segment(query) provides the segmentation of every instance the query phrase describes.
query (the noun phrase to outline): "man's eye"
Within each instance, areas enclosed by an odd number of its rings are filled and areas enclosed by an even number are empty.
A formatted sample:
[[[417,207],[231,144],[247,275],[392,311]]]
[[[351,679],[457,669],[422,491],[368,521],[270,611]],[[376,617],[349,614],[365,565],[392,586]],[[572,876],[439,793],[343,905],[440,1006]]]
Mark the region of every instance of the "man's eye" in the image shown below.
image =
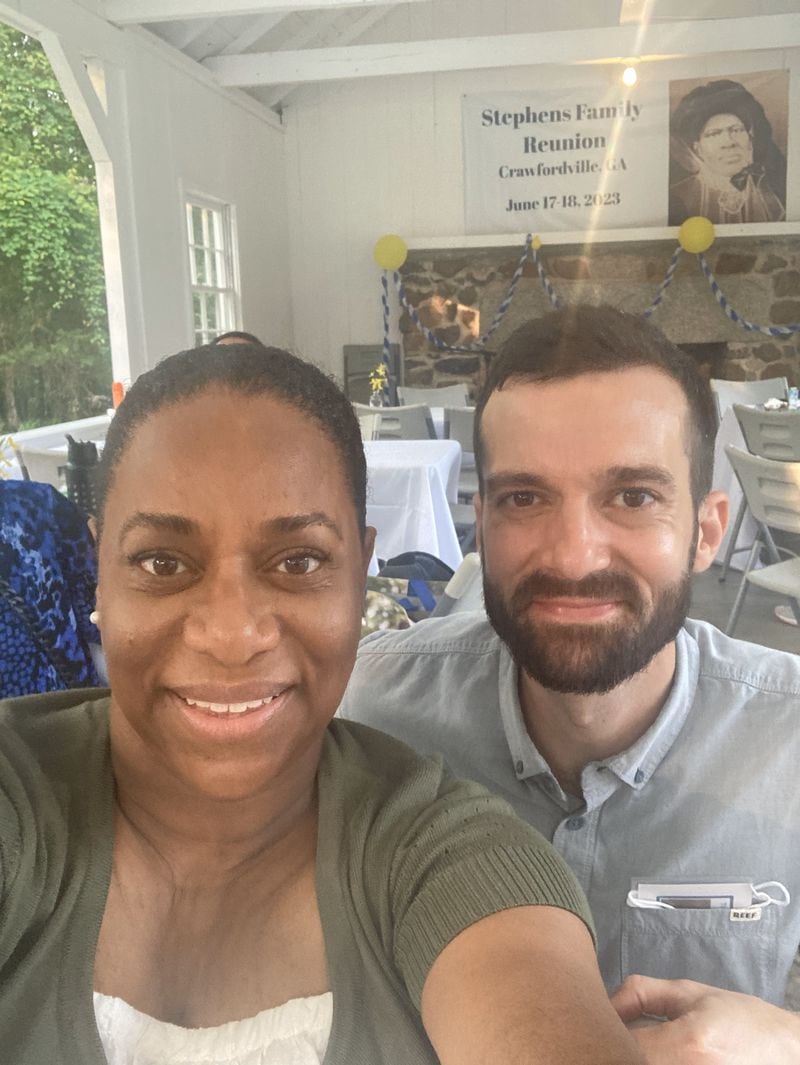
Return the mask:
[[[506,500],[512,507],[519,508],[530,507],[536,502],[536,496],[533,492],[527,491],[518,491],[510,494]]]
[[[279,571],[292,575],[308,575],[318,570],[321,564],[321,560],[317,557],[310,555],[300,555],[284,559],[277,567]]]
[[[139,560],[139,565],[149,574],[159,577],[171,577],[185,572],[187,568],[184,563],[172,556],[167,554],[156,554]]]
[[[647,490],[638,488],[630,488],[622,491],[617,498],[619,499],[624,507],[631,509],[638,509],[648,505],[654,501],[654,495]]]

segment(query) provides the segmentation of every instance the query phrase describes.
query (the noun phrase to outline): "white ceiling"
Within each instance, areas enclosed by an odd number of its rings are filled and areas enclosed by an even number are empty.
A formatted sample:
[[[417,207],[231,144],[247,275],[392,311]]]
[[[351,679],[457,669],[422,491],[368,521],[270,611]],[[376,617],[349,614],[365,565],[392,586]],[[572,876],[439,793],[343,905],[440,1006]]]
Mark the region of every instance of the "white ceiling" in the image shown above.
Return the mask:
[[[554,0],[408,0],[404,3],[380,3],[372,0],[155,0],[104,0],[99,8],[113,24],[141,26],[210,71],[221,84],[240,88],[277,112],[297,86],[345,78],[526,65],[621,61],[631,58],[800,47],[800,0]]]

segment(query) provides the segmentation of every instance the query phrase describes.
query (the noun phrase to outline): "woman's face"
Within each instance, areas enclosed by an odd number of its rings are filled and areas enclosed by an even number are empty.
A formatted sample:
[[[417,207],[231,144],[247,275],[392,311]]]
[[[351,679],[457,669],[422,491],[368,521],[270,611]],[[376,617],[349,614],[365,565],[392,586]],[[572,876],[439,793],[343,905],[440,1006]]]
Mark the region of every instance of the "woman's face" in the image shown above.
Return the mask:
[[[752,137],[739,116],[722,113],[711,117],[705,124],[694,146],[694,151],[712,172],[730,178],[744,168],[751,165],[753,160]]]
[[[112,692],[112,735],[129,739],[190,786],[221,797],[247,796],[316,756],[325,727],[336,710],[352,667],[359,635],[365,573],[371,550],[371,535],[362,545],[354,505],[335,446],[311,418],[271,395],[248,397],[228,391],[211,390],[154,414],[137,428],[115,472],[106,505],[99,555],[98,606]]]

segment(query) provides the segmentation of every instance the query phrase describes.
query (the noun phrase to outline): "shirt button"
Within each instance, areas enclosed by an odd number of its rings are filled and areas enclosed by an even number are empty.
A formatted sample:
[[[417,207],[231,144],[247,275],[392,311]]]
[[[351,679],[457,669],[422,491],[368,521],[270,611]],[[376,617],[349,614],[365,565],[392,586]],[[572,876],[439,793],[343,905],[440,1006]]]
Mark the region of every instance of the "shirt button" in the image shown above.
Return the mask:
[[[565,822],[565,828],[570,831],[575,831],[581,829],[585,824],[585,818],[581,817],[576,818],[571,818]]]
[[[515,764],[515,770],[518,775],[523,773],[524,769],[524,765],[522,760],[517,760]]]
[[[635,783],[640,784],[645,780],[645,774],[641,769],[637,769],[634,779]]]

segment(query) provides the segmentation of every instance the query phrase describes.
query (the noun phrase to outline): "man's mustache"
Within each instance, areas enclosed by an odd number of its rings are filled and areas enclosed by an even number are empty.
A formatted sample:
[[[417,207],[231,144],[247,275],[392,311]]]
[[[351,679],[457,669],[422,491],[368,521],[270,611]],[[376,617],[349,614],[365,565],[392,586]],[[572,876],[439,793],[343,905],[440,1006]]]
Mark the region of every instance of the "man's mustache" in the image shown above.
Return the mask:
[[[643,606],[641,594],[633,578],[623,573],[611,571],[605,571],[589,574],[579,580],[570,580],[542,571],[533,571],[525,576],[518,584],[512,596],[511,606],[514,611],[521,611],[529,607],[534,600],[552,598],[574,598],[622,601],[629,604],[638,610]]]

